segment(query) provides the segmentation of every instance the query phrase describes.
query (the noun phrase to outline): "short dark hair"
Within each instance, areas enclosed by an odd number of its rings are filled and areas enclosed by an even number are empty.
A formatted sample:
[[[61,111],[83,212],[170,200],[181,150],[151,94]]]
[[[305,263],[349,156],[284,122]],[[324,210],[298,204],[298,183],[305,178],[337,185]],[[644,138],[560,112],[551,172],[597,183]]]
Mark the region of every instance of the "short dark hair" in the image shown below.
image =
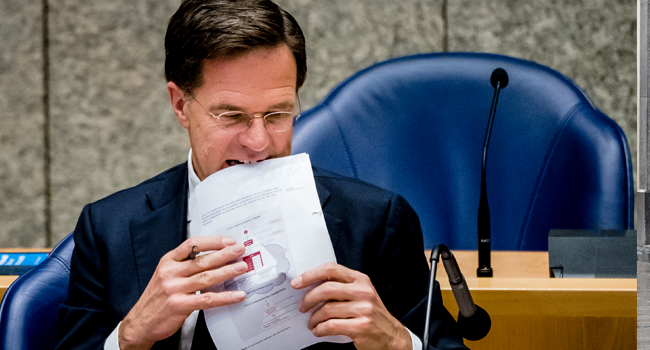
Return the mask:
[[[287,45],[294,57],[297,67],[296,90],[303,85],[307,71],[304,35],[296,20],[287,12],[269,0],[183,0],[178,10],[170,19],[165,38],[165,76],[168,81],[172,81],[185,91],[190,93],[203,84],[203,65],[205,60],[235,57],[260,48],[272,48],[282,44]]]

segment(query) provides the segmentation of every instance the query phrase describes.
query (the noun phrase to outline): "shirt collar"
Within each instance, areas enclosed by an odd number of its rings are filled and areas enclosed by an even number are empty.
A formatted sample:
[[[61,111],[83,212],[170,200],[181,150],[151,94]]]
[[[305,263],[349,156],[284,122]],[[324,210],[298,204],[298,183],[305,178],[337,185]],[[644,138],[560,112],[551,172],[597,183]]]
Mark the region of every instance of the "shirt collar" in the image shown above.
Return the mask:
[[[192,150],[190,148],[188,158],[188,208],[187,217],[188,223],[192,218],[192,213],[194,205],[195,200],[195,190],[198,185],[201,181],[196,174],[192,162]]]

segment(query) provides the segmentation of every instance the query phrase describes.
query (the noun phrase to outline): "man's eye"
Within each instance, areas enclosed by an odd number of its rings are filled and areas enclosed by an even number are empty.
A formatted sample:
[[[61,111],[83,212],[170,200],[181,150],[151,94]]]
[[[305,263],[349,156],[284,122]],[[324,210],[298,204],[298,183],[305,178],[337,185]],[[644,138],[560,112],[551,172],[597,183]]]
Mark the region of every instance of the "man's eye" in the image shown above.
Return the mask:
[[[235,123],[247,121],[250,118],[244,113],[223,113],[224,114],[221,114],[219,120],[225,123]]]
[[[286,122],[287,120],[291,120],[293,117],[293,113],[285,112],[276,112],[268,114],[267,113],[266,118],[267,122],[271,123],[282,122]]]

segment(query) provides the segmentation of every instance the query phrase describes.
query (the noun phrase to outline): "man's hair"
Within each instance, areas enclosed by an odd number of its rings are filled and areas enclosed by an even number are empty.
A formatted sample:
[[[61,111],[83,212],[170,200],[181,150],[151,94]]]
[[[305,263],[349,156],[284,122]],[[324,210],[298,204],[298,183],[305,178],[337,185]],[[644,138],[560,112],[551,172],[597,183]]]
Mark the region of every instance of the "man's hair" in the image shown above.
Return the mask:
[[[284,43],[293,54],[297,66],[296,89],[300,88],[305,81],[307,68],[304,36],[297,22],[291,15],[269,0],[183,0],[178,10],[170,19],[165,38],[165,76],[168,81],[172,81],[184,91],[191,92],[203,84],[203,65],[206,60],[236,57],[259,48],[273,48]]]

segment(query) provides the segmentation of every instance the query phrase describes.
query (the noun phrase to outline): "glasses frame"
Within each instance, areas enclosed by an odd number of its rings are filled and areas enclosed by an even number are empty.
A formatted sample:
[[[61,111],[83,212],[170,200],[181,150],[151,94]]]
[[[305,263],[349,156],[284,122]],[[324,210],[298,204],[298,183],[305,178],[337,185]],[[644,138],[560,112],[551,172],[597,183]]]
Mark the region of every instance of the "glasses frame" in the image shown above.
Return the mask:
[[[250,117],[247,123],[246,122],[246,127],[241,130],[237,131],[237,133],[247,131],[252,125],[254,118],[263,118],[264,122],[264,126],[267,132],[285,132],[290,130],[293,128],[293,124],[298,121],[301,115],[301,108],[300,99],[298,93],[296,93],[297,113],[293,112],[289,112],[281,111],[271,112],[264,114],[260,116],[253,115],[242,111],[229,111],[221,113],[216,115],[211,112],[200,103],[191,93],[187,93],[198,105],[202,107],[205,112],[215,119],[219,121],[221,116],[225,114],[236,113],[240,113],[246,115]],[[292,126],[286,129],[280,130],[269,130],[267,126],[269,123],[267,119],[269,115],[277,114],[280,113],[289,113],[293,114],[292,121]],[[218,126],[225,130],[229,130],[227,126],[220,125]]]

